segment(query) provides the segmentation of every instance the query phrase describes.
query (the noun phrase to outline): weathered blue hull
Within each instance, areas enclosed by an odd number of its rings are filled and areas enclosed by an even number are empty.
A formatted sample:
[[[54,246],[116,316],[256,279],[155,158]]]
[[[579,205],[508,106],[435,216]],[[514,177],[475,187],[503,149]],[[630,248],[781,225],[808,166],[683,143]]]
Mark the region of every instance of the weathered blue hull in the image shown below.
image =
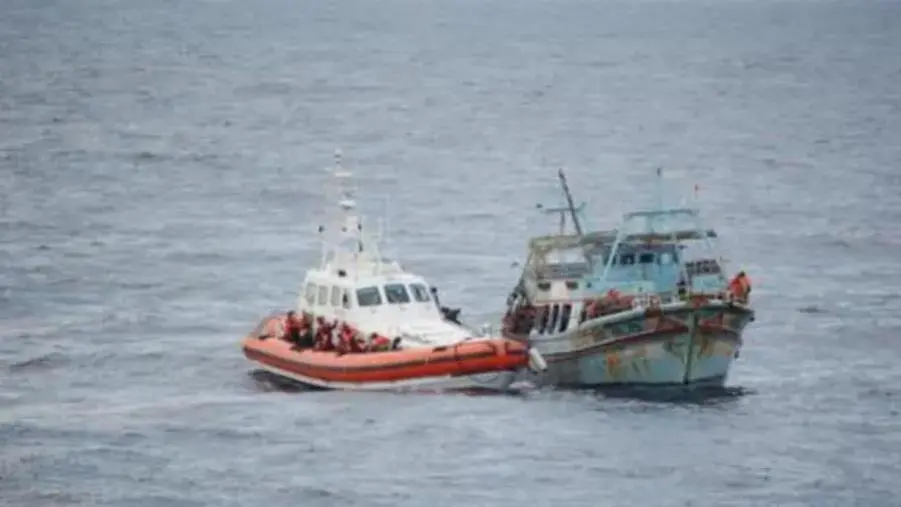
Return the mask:
[[[696,309],[682,302],[663,306],[659,315],[649,315],[643,310],[635,310],[586,321],[574,332],[532,340],[534,345],[547,361],[549,369],[540,381],[545,385],[594,387],[615,386],[722,386],[728,378],[729,370],[742,345],[742,330],[753,317],[753,312],[747,308],[714,302]]]

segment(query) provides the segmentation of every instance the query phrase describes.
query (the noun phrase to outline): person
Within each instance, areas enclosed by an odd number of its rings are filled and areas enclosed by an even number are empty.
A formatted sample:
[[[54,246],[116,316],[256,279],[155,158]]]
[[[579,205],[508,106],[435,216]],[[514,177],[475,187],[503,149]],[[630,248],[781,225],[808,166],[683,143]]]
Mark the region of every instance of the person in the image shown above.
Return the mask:
[[[305,312],[300,316],[300,335],[298,345],[302,348],[315,348],[315,342],[311,316]]]
[[[331,345],[333,350],[337,350],[341,343],[342,337],[339,328],[340,324],[336,317],[328,326],[329,331],[328,334],[330,339]]]
[[[333,350],[333,347],[330,327],[322,316],[317,316],[316,319],[315,348],[317,350],[324,351]]]
[[[515,328],[514,334],[526,335],[526,336],[530,334],[535,322],[536,314],[536,309],[530,303],[524,303],[522,307],[518,310],[514,324]]]
[[[747,302],[751,291],[751,284],[750,279],[742,269],[731,281],[728,286],[728,289],[739,302]]]
[[[339,352],[343,354],[352,353],[357,353],[362,352],[356,340],[356,333],[353,328],[346,323],[342,323],[339,327],[339,339],[338,348]]]
[[[284,334],[283,339],[294,344],[299,344],[300,340],[300,323],[297,319],[294,310],[287,312],[284,324]]]
[[[376,333],[372,333],[369,338],[369,342],[368,349],[371,352],[375,352],[386,351],[390,349],[391,343],[387,338]]]
[[[677,295],[680,300],[685,300],[687,296],[687,283],[683,275],[680,274],[677,284]]]

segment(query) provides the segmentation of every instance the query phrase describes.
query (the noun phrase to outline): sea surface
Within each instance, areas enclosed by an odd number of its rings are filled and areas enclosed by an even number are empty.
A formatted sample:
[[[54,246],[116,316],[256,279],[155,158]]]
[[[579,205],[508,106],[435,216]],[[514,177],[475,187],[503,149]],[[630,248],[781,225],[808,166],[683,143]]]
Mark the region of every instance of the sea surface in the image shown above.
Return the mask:
[[[0,0],[0,506],[202,506],[900,506],[901,491],[901,3],[896,0],[345,0],[314,2],[279,0]],[[565,167],[577,200],[588,201],[590,227],[615,227],[619,214],[645,202],[657,166],[678,195],[697,200],[733,268],[749,271],[758,320],[749,327],[726,393],[713,397],[665,400],[548,390],[505,396],[291,392],[256,380],[238,342],[264,314],[292,306],[306,268],[318,260],[317,228],[329,203],[322,187],[336,148],[360,180],[362,206],[370,218],[386,217],[383,251],[424,275],[472,324],[497,320],[531,234],[553,231],[557,224],[534,208],[560,202],[555,169]]]

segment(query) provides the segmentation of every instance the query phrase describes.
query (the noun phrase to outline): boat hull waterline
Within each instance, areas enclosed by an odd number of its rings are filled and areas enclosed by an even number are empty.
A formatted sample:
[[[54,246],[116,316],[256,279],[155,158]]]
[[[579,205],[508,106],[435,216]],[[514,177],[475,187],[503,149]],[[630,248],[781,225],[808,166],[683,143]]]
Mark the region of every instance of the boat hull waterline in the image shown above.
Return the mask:
[[[664,304],[658,316],[649,316],[643,311],[624,312],[595,319],[584,323],[575,332],[533,339],[532,343],[547,360],[548,369],[537,382],[564,387],[676,386],[683,387],[722,387],[727,380],[730,368],[742,345],[742,332],[754,314],[743,306],[711,303],[698,308],[682,303]]]
[[[442,391],[508,391],[519,378],[518,371],[528,366],[532,357],[528,348],[513,339],[475,339],[454,345],[434,347],[419,347],[390,351],[341,354],[337,352],[300,349],[295,345],[276,337],[260,338],[258,333],[244,338],[242,346],[245,357],[263,370],[291,381],[322,389],[377,391],[407,391],[411,390]],[[270,329],[278,317],[269,317],[257,328]]]

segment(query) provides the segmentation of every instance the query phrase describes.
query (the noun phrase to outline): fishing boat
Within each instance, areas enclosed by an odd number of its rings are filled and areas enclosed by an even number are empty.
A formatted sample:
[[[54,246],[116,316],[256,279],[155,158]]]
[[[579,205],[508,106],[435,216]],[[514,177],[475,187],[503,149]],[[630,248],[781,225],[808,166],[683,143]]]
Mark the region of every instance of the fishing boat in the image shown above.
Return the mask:
[[[508,297],[502,335],[529,343],[539,350],[549,365],[542,382],[558,386],[602,387],[723,386],[734,359],[739,356],[744,328],[755,316],[749,300],[750,280],[742,270],[728,282],[725,258],[717,256],[716,231],[705,226],[698,208],[664,205],[662,170],[657,170],[656,205],[647,210],[624,213],[616,229],[584,232],[580,220],[585,204],[575,206],[562,170],[558,173],[566,205],[542,210],[560,217],[559,233],[530,238],[528,256],[514,290]],[[573,231],[567,230],[566,218],[571,217]]]
[[[436,289],[428,284],[424,277],[404,269],[399,262],[382,257],[376,235],[369,235],[362,216],[357,213],[351,172],[342,167],[340,153],[336,153],[336,165],[331,174],[336,184],[337,208],[327,224],[317,228],[323,246],[320,264],[306,272],[294,310],[266,316],[243,341],[244,356],[258,367],[282,379],[318,388],[350,390],[429,390],[504,391],[510,389],[523,369],[539,374],[546,366],[540,354],[523,342],[507,338],[484,336],[463,325],[459,319],[459,310],[441,306]]]

